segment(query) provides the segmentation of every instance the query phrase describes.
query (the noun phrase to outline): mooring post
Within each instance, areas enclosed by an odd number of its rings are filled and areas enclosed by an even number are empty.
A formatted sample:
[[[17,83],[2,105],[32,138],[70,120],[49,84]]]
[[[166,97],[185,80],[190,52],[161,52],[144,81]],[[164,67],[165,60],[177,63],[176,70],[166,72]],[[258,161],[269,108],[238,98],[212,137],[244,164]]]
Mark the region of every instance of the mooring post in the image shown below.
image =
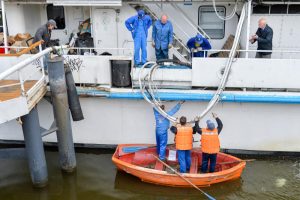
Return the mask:
[[[48,175],[46,162],[44,150],[41,133],[40,132],[40,127],[37,109],[35,106],[30,112],[30,113],[26,115],[21,117],[22,122],[22,126],[24,137],[26,149],[27,158],[28,160],[30,173],[32,181],[34,186],[39,187],[43,187],[47,185],[48,179]]]
[[[73,172],[76,168],[76,160],[72,132],[69,109],[67,91],[65,75],[63,59],[61,56],[59,56],[49,59],[48,66],[48,72],[50,88],[53,105],[54,115],[57,127],[58,128],[57,133],[58,146],[59,150],[60,162],[62,170],[68,172]]]

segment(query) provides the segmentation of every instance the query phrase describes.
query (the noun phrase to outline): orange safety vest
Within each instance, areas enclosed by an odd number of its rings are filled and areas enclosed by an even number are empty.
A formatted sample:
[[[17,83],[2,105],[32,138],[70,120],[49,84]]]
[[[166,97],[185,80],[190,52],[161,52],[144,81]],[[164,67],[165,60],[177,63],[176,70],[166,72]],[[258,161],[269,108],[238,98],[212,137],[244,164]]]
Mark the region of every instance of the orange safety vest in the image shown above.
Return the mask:
[[[214,130],[210,130],[206,128],[204,128],[202,129],[201,142],[201,146],[202,152],[212,154],[218,153],[220,149],[220,142],[218,134],[218,130],[215,128]]]
[[[177,125],[177,132],[175,140],[176,145],[176,149],[179,150],[191,150],[193,147],[193,131],[192,127],[188,126],[185,126]]]

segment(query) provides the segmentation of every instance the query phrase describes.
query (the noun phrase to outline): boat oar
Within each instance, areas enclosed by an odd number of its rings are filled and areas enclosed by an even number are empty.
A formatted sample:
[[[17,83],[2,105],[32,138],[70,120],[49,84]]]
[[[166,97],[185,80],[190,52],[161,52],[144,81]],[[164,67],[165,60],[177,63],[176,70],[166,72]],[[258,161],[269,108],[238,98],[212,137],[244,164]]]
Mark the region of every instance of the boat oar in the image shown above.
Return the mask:
[[[192,186],[199,191],[205,195],[208,199],[212,200],[216,200],[216,199],[205,192],[198,187],[189,180],[186,178],[181,174],[174,169],[163,161],[158,158],[158,157],[153,154],[152,154],[157,161],[161,162],[161,163],[172,171],[181,178]]]
[[[122,152],[125,153],[134,153],[138,151],[146,149],[151,148],[157,147],[157,145],[153,145],[151,146],[130,146],[126,147],[126,146],[122,148]],[[166,146],[171,146],[176,144],[174,143],[170,144],[169,144]],[[199,142],[197,141],[193,141],[193,143],[195,142]]]
[[[153,146],[133,146],[123,147],[122,149],[123,153],[134,153],[138,151],[150,148],[158,147],[155,145],[151,145]],[[166,146],[170,146],[175,144],[169,144]]]
[[[217,164],[221,165],[230,164],[244,162],[251,162],[257,160],[255,159],[247,159],[249,160],[243,160],[231,161],[219,163]]]

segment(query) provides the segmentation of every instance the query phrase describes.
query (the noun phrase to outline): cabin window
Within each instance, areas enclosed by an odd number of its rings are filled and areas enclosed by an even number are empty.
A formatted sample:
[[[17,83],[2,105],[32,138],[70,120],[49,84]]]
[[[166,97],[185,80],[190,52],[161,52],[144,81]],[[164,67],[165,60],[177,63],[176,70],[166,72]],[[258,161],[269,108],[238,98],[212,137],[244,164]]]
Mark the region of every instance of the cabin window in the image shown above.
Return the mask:
[[[48,5],[47,8],[47,16],[48,20],[51,19],[55,20],[57,25],[57,29],[65,29],[65,22],[64,7],[62,6],[58,6]]]
[[[269,14],[270,10],[270,6],[268,5],[257,5],[253,7],[253,14]]]
[[[225,21],[221,19],[219,19],[214,10],[213,6],[200,6],[199,8],[198,23],[201,28],[213,39],[223,39],[225,35]],[[223,17],[225,17],[226,13],[226,8],[223,6],[217,6],[216,8],[219,15]]]
[[[289,5],[288,14],[300,14],[300,5]]]
[[[283,4],[276,4],[272,5],[257,5],[253,6],[253,14],[300,14],[300,5],[296,5],[290,4],[291,5]]]
[[[278,4],[280,5],[272,5],[270,10],[270,14],[287,14],[287,10],[288,6],[286,5],[282,5]]]

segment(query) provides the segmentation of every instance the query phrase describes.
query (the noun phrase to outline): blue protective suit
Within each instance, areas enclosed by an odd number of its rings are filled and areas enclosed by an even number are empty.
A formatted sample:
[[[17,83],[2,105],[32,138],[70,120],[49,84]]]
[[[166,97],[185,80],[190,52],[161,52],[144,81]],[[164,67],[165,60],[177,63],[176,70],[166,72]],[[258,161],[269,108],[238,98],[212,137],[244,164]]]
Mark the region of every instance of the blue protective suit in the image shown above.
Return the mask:
[[[170,125],[170,121],[164,117],[154,108],[154,112],[156,123],[156,136],[157,150],[157,154],[158,154],[160,159],[163,160],[165,159],[166,149],[167,144],[168,140],[168,135],[167,133]],[[178,104],[169,111],[167,113],[172,116],[180,109],[181,105],[179,102]]]
[[[171,22],[169,22],[168,20],[166,24],[162,24],[160,20],[158,20],[154,23],[152,33],[152,38],[155,44],[156,59],[158,60],[163,59],[167,59],[168,57],[168,45],[173,43],[173,27]]]
[[[192,49],[196,49],[200,47],[203,49],[201,50],[193,53],[193,57],[207,57],[207,51],[204,50],[210,50],[211,48],[211,46],[209,42],[206,38],[203,38],[203,42],[202,44],[198,44],[196,41],[196,37],[194,37],[188,40],[187,45],[190,50]]]
[[[128,30],[132,33],[132,37],[134,41],[134,61],[136,65],[146,63],[147,59],[147,42],[148,30],[151,26],[152,24],[152,20],[149,15],[145,15],[144,17],[140,18],[136,15],[129,18],[125,21],[125,25]],[[140,49],[142,52],[142,58],[140,58]]]
[[[189,172],[191,164],[191,151],[189,150],[177,150],[178,156],[178,160],[180,167],[180,173],[184,173]]]

